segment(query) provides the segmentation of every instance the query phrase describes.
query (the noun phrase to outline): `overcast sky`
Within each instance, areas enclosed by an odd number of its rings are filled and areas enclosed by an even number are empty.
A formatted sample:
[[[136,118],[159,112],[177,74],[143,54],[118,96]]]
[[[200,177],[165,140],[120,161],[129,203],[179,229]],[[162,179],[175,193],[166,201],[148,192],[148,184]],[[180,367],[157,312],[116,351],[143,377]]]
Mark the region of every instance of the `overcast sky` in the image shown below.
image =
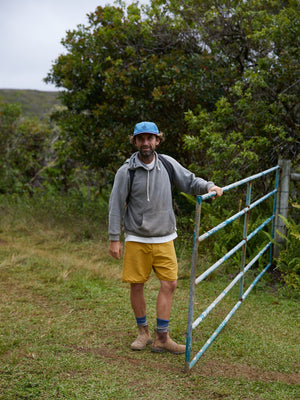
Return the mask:
[[[80,24],[87,25],[88,20],[86,14],[94,11],[98,5],[104,6],[108,4],[114,5],[114,1],[106,0],[0,0],[0,89],[6,88],[15,89],[58,90],[52,85],[47,85],[43,81],[57,57],[64,52],[64,48],[60,43],[61,39],[65,37],[66,31],[74,29]],[[132,1],[126,0],[129,5]]]

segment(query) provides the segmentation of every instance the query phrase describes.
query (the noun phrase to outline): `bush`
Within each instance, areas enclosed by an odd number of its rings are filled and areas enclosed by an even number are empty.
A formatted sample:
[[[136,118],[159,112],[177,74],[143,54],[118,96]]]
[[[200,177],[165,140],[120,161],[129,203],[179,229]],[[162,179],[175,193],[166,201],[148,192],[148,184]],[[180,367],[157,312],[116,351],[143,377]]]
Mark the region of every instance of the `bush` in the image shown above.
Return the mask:
[[[287,228],[287,235],[283,237],[286,241],[286,248],[281,250],[280,255],[277,261],[277,268],[281,274],[281,279],[285,284],[291,290],[299,293],[300,289],[300,224],[296,224],[296,222],[290,218],[288,220],[282,216],[280,216]],[[294,207],[296,208],[300,208],[300,206],[295,204]]]

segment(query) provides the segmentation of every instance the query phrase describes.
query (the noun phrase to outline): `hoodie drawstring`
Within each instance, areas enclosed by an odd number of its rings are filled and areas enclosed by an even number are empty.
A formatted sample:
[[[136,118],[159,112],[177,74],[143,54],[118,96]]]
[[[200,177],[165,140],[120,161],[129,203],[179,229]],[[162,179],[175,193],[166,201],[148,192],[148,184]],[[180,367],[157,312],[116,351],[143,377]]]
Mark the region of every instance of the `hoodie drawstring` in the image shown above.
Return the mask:
[[[148,168],[147,173],[147,201],[150,202],[150,171]],[[156,166],[159,171],[160,171],[160,168],[158,162],[156,162]]]
[[[150,178],[149,174],[150,176],[150,172],[148,169],[147,174],[147,201],[150,202],[150,192],[149,194],[150,189],[149,188],[150,184],[149,180],[150,181],[149,177]]]

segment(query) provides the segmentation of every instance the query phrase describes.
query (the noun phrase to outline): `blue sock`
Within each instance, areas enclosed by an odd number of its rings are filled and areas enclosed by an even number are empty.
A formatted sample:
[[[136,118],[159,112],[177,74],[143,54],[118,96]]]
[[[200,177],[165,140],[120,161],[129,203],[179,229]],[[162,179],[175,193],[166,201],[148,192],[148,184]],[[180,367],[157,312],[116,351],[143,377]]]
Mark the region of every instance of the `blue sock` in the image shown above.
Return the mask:
[[[169,320],[165,320],[163,319],[157,318],[157,332],[168,332],[169,328]]]
[[[136,322],[139,327],[139,325],[142,326],[147,326],[148,324],[146,318],[146,314],[145,316],[138,318],[140,317],[136,317]]]

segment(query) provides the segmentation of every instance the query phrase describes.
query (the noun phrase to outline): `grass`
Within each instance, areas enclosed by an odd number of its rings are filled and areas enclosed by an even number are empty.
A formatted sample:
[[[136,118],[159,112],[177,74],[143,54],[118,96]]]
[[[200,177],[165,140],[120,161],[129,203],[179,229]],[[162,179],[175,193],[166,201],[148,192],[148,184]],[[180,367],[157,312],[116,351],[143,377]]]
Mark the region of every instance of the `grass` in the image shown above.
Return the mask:
[[[74,216],[54,217],[44,204],[42,208],[26,206],[26,212],[23,204],[11,204],[2,201],[0,231],[0,399],[158,399],[220,399],[291,400],[299,398],[300,390],[299,359],[299,305],[295,299],[283,298],[274,286],[265,281],[261,281],[189,374],[184,373],[184,356],[151,353],[150,349],[140,352],[130,351],[130,343],[135,339],[136,329],[129,301],[129,286],[120,282],[121,264],[108,256],[106,234],[91,221],[89,233],[86,219],[77,215],[74,225]],[[188,261],[180,255],[180,276],[172,310],[171,336],[182,344],[185,339],[189,290]],[[194,332],[192,353],[200,348],[236,301],[237,292],[232,292]],[[226,276],[216,276],[204,284],[197,293],[195,308],[198,313],[228,284]],[[157,279],[153,275],[146,286],[147,313],[151,330],[155,323],[155,303],[158,287]],[[84,227],[80,236],[80,224]]]

